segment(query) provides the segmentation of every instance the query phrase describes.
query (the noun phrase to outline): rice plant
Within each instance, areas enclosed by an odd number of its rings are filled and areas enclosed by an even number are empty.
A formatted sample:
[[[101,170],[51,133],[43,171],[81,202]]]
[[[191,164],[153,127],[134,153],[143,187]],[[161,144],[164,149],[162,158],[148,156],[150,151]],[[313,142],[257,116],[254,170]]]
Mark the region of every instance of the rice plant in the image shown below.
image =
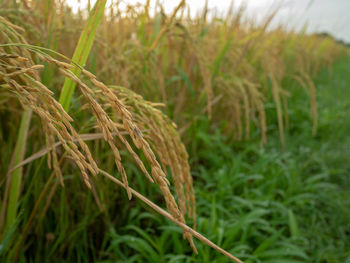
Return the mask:
[[[282,151],[289,151],[288,139],[294,105],[290,102],[297,86],[306,93],[302,102],[308,102],[310,135],[317,136],[319,121],[317,90],[314,80],[318,73],[326,67],[330,70],[336,59],[348,51],[332,39],[288,30],[281,26],[273,30],[268,28],[278,10],[273,12],[260,24],[246,17],[244,6],[236,7],[233,3],[225,16],[209,12],[205,5],[201,14],[191,16],[185,1],[179,1],[171,14],[167,14],[159,3],[151,13],[150,0],[144,5],[127,5],[126,9],[121,8],[122,1],[113,1],[108,7],[105,0],[96,1],[93,7],[73,13],[66,1],[42,0],[21,1],[3,0],[0,4],[0,113],[4,117],[0,127],[1,156],[0,201],[0,258],[9,262],[38,260],[46,261],[55,256],[76,254],[79,259],[103,260],[109,252],[131,262],[140,258],[120,252],[120,246],[127,246],[133,239],[127,234],[121,236],[119,244],[114,225],[127,217],[145,224],[148,231],[154,219],[164,224],[164,238],[154,240],[139,226],[131,228],[142,236],[131,248],[138,251],[145,262],[144,253],[150,253],[154,262],[166,259],[189,261],[192,257],[184,244],[172,240],[179,255],[167,256],[166,236],[177,236],[177,231],[161,219],[156,219],[131,208],[141,203],[132,199],[134,195],[151,208],[180,227],[192,250],[202,262],[212,261],[213,254],[199,243],[194,244],[193,237],[197,238],[220,252],[236,262],[243,262],[232,254],[251,262],[262,259],[272,259],[274,254],[287,248],[290,257],[303,261],[309,258],[303,249],[288,239],[274,250],[268,250],[283,234],[288,226],[294,239],[301,235],[293,208],[276,203],[276,207],[265,210],[260,202],[245,206],[244,199],[225,199],[226,188],[235,189],[235,183],[248,191],[260,191],[275,198],[274,191],[283,180],[276,177],[270,177],[272,186],[248,185],[261,180],[261,176],[240,177],[226,164],[233,161],[224,154],[235,152],[220,141],[223,135],[231,146],[251,140],[263,147],[268,143],[268,134],[274,135],[277,128]],[[217,218],[216,199],[206,199],[205,190],[210,196],[212,184],[220,184],[217,196],[227,208],[221,206],[221,217],[237,212],[229,207],[229,202],[238,202],[242,217],[235,217],[228,221],[232,229],[226,234]],[[104,229],[95,242],[86,237],[88,227]],[[266,219],[280,213],[287,218],[288,224],[268,223]],[[207,135],[214,132],[220,134],[218,142],[210,142],[218,149],[206,149],[203,156],[201,150],[214,137]],[[213,183],[209,171],[221,163],[214,154],[222,155],[225,161],[221,170],[212,172],[217,179]],[[196,201],[194,188],[197,182],[203,187]],[[254,234],[247,230],[252,222],[260,224]],[[249,237],[254,239],[246,255],[244,243]],[[67,246],[73,240],[79,241],[73,250]],[[214,243],[195,230],[197,226],[202,233],[207,233]],[[297,198],[305,193],[293,192],[290,198]],[[211,214],[196,214],[196,207]],[[283,198],[288,202],[289,184]],[[36,245],[31,244],[33,238],[41,241]],[[247,158],[246,149],[239,158]],[[234,242],[240,234],[242,243]],[[212,218],[210,231],[207,218]],[[243,197],[249,199],[251,195],[244,193]],[[272,234],[267,240],[264,232]],[[144,240],[152,244],[152,249]]]

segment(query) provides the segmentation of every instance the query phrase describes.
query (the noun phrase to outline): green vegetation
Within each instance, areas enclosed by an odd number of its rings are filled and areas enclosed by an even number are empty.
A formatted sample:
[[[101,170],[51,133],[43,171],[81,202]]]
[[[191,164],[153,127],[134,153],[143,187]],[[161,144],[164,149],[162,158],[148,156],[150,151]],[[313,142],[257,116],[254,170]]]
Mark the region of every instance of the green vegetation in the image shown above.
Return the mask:
[[[249,142],[239,143],[230,143],[217,129],[213,131],[210,127],[210,122],[205,118],[198,121],[185,133],[193,139],[189,146],[191,167],[193,171],[197,201],[197,212],[198,230],[245,262],[350,262],[349,246],[350,210],[350,165],[348,159],[350,148],[350,142],[347,134],[350,130],[350,109],[348,99],[350,95],[348,69],[350,65],[350,57],[335,62],[331,73],[324,69],[316,79],[315,84],[318,90],[319,114],[319,131],[316,137],[312,136],[310,128],[310,115],[304,98],[300,95],[298,86],[294,84],[295,92],[289,97],[294,109],[289,111],[290,127],[286,137],[287,151],[282,153],[279,145],[277,125],[269,127],[270,138],[266,146],[261,150],[257,136]],[[119,227],[112,225],[105,241],[106,260],[97,258],[99,262],[228,262],[226,258],[197,241],[199,255],[193,255],[174,232],[181,231],[166,220],[162,220],[145,208],[141,209],[140,204],[117,214]]]
[[[188,17],[185,1],[180,1],[170,16],[165,14],[159,4],[152,15],[150,2],[122,10],[118,0],[105,8],[106,0],[98,0],[94,8],[73,14],[64,1],[42,0],[0,0],[0,262],[229,262],[228,258],[208,246],[208,241],[199,241],[190,226],[225,250],[247,263],[350,262],[350,164],[349,50],[331,38],[288,31],[281,26],[273,30],[267,30],[275,11],[259,24],[246,19],[244,8],[233,6],[223,18],[209,11],[205,5],[201,15]],[[163,208],[156,213],[150,204],[132,196],[134,189]]]

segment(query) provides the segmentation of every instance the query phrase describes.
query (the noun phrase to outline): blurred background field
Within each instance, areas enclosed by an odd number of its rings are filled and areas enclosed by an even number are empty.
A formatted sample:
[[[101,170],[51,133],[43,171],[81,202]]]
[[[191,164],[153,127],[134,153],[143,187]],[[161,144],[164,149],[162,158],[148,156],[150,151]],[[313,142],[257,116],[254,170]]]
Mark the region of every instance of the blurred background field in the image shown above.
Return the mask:
[[[162,207],[168,209],[174,216],[178,210],[190,226],[196,225],[200,233],[245,262],[350,262],[350,103],[350,56],[345,36],[341,41],[329,33],[312,32],[306,27],[293,28],[278,20],[282,5],[273,5],[258,19],[249,15],[249,6],[232,2],[224,12],[216,12],[204,1],[200,12],[193,12],[184,1],[177,1],[170,11],[166,4],[141,3],[89,1],[81,11],[70,1],[38,0],[24,1],[0,0],[0,262],[230,262],[226,257],[195,239],[198,255],[194,254],[187,241],[182,238],[181,229],[135,198],[129,200],[127,191],[98,174],[90,180],[86,178],[73,153],[60,145],[48,155],[36,159],[13,172],[12,167],[61,138],[45,126],[43,114],[26,97],[53,103],[60,102],[73,120],[72,125],[79,134],[99,134],[107,118],[95,113],[94,98],[121,133],[131,135],[111,141],[100,137],[86,142],[98,167],[121,179],[124,168],[130,186]],[[179,208],[171,208],[161,183],[155,178],[152,159],[135,138],[138,126],[171,184],[170,189]],[[67,73],[69,68],[77,75],[79,70],[61,63],[70,62],[69,58],[86,69],[76,82],[79,86],[71,97],[63,98],[62,87],[73,87],[74,78]],[[113,107],[113,101],[105,100],[106,88],[118,97],[132,117]],[[63,133],[65,116],[60,109],[51,122]],[[151,174],[157,183],[147,182],[140,161]],[[81,31],[86,32],[84,46],[79,42]],[[87,168],[90,160],[84,147],[79,145],[78,149],[87,156]],[[41,105],[43,111],[51,112],[50,103]],[[43,84],[54,94],[47,97]],[[79,80],[90,85],[91,91],[80,84]],[[121,157],[123,169],[118,166],[118,152]],[[190,198],[193,185],[196,200]],[[105,85],[100,89],[95,77]],[[42,94],[30,86],[41,87]],[[310,1],[310,6],[317,6],[318,1]],[[346,8],[340,2],[339,10]]]

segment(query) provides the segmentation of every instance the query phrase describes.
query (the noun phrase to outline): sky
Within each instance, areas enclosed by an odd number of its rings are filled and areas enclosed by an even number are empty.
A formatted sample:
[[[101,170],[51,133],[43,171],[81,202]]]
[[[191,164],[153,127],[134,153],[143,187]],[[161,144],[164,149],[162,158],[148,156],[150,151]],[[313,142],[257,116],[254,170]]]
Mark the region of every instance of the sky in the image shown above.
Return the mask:
[[[234,2],[237,9],[243,2],[247,7],[248,15],[258,20],[262,18],[276,6],[280,6],[280,9],[272,23],[272,26],[281,23],[290,29],[293,28],[300,31],[307,23],[307,33],[318,32],[328,32],[337,38],[350,43],[350,0],[235,0]],[[215,10],[220,14],[225,14],[230,4],[231,0],[208,0],[208,4],[209,10]],[[200,0],[187,0],[186,2],[189,6],[193,15],[204,7],[204,1]],[[180,0],[158,0],[165,8],[166,12],[170,13]],[[87,6],[88,0],[68,0],[67,2],[72,6],[73,10],[77,11],[80,5],[82,7]],[[147,0],[124,0],[123,2],[130,4],[144,3]],[[155,5],[156,0],[151,0],[151,4]],[[90,0],[92,4],[96,0]],[[107,5],[111,2],[108,0]]]

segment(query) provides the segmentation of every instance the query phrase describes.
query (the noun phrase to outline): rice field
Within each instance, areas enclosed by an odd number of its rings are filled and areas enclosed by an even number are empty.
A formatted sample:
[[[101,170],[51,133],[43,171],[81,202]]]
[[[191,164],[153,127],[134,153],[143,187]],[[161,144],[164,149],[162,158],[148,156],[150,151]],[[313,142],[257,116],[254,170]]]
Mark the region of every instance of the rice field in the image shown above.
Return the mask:
[[[183,0],[168,15],[160,3],[153,7],[150,3],[122,6],[123,2],[100,0],[75,14],[66,1],[44,0],[0,0],[0,262],[291,262],[350,262],[349,139],[349,48],[327,36],[289,30],[282,25],[270,28],[278,8],[258,22],[248,17],[246,7],[233,4],[224,16],[209,10],[204,2],[201,14],[193,16]]]

